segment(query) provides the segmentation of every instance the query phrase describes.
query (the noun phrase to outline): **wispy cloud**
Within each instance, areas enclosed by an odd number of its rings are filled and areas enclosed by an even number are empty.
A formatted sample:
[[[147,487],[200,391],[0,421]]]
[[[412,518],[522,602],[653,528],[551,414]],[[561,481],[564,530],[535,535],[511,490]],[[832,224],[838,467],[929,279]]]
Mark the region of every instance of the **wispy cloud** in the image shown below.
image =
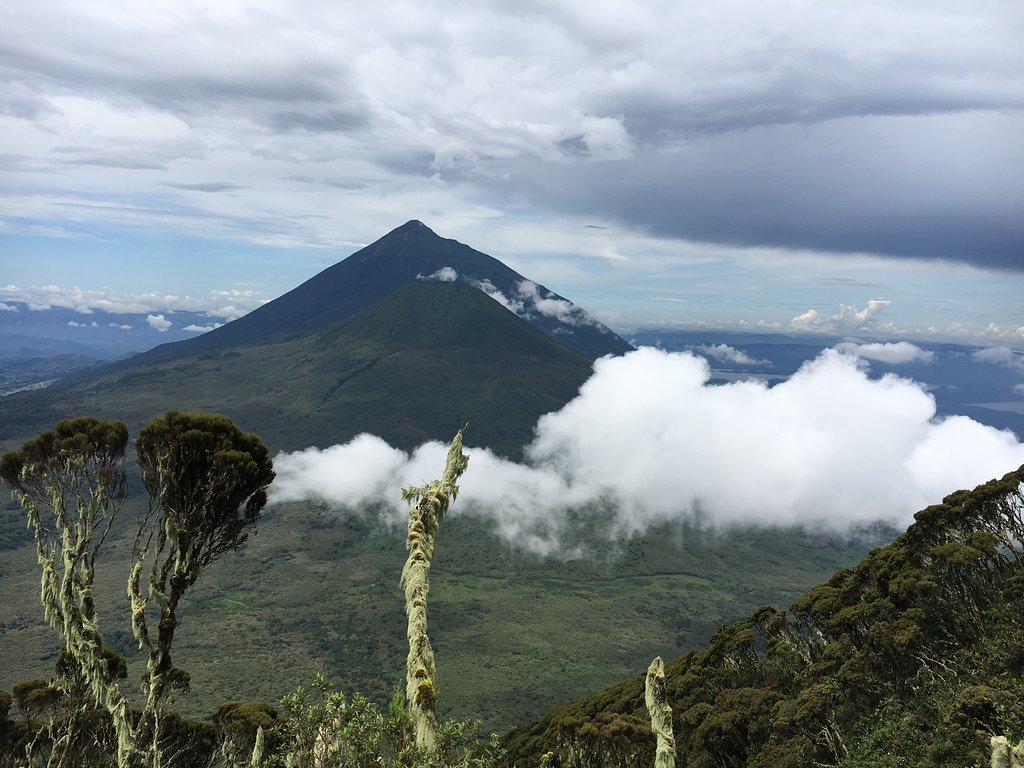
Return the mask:
[[[517,285],[517,292],[523,304],[523,313],[528,315],[534,313],[555,319],[565,324],[574,326],[589,325],[595,325],[596,321],[584,310],[576,305],[549,292],[542,295],[540,286],[529,280],[524,280]]]
[[[445,266],[428,275],[417,275],[417,279],[424,280],[434,280],[444,282],[453,282],[457,281],[459,276],[457,271],[453,268],[449,266]]]
[[[264,295],[252,290],[237,290],[233,289],[212,291],[204,296],[195,296],[152,293],[130,293],[52,285],[36,286],[0,285],[0,297],[9,302],[25,304],[30,310],[41,311],[56,307],[74,310],[81,313],[103,312],[125,314],[135,314],[169,312],[184,310],[203,313],[208,316],[228,320],[236,319],[266,302]],[[17,312],[17,307],[6,303],[1,305]]]
[[[935,353],[908,342],[880,343],[863,343],[848,341],[835,345],[838,351],[864,359],[895,365],[915,362],[930,363],[934,361]]]
[[[202,326],[195,324],[191,324],[184,326],[183,330],[192,333],[205,333],[220,327],[224,324],[218,323],[214,323]]]
[[[765,365],[770,361],[753,358],[745,352],[729,345],[725,344],[709,345],[705,344],[693,348],[694,352],[708,358],[731,364],[744,366]]]

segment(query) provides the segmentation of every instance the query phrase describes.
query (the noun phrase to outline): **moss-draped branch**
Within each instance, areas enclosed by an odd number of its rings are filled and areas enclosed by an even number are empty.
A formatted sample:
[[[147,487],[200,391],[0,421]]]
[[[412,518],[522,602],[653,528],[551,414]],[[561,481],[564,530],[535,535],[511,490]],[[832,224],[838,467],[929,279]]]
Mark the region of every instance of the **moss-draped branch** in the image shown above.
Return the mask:
[[[462,451],[462,429],[451,441],[442,477],[423,487],[403,489],[403,498],[412,503],[409,513],[407,546],[409,553],[401,578],[405,599],[408,646],[406,692],[408,711],[415,727],[417,746],[429,753],[434,751],[437,726],[436,713],[437,682],[433,654],[427,631],[427,599],[429,588],[429,572],[440,524],[459,490],[457,481],[467,467],[469,457]]]

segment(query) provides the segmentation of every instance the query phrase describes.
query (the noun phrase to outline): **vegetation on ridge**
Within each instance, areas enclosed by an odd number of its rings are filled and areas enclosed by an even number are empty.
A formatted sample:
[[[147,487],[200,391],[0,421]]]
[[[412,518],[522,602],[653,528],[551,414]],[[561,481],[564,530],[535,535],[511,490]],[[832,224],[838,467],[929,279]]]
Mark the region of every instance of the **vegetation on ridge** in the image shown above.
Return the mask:
[[[960,491],[918,513],[912,526],[888,546],[875,550],[855,568],[841,570],[798,600],[788,612],[765,606],[744,620],[721,628],[706,649],[686,654],[667,665],[666,674],[679,762],[690,767],[801,768],[812,765],[851,768],[934,768],[988,765],[992,736],[1024,736],[1024,494],[1024,467],[970,491]],[[544,751],[555,750],[564,766],[646,766],[655,743],[641,709],[641,680],[626,682],[557,709],[540,722],[516,730],[505,743],[514,765],[534,765]]]

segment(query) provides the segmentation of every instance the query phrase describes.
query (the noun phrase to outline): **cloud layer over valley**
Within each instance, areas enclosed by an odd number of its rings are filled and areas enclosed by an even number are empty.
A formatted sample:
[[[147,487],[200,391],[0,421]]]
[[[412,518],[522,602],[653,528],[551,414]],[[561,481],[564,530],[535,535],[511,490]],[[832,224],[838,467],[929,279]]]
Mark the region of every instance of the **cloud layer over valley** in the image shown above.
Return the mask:
[[[957,489],[971,487],[1024,465],[1024,447],[1012,433],[999,431],[961,416],[935,420],[935,401],[917,382],[889,375],[873,380],[858,357],[829,349],[774,388],[755,380],[712,387],[707,363],[695,355],[644,348],[621,358],[602,358],[576,398],[559,411],[541,417],[525,463],[510,462],[485,449],[469,449],[471,461],[453,514],[474,514],[491,520],[502,537],[538,552],[557,550],[571,511],[597,504],[614,511],[613,532],[621,536],[666,521],[697,518],[712,525],[792,525],[843,531],[880,520],[904,527],[918,510]],[[385,501],[397,522],[405,518],[398,489],[432,480],[443,466],[445,446],[428,442],[409,455],[368,434],[346,444],[276,456],[275,501],[321,499],[341,509]]]

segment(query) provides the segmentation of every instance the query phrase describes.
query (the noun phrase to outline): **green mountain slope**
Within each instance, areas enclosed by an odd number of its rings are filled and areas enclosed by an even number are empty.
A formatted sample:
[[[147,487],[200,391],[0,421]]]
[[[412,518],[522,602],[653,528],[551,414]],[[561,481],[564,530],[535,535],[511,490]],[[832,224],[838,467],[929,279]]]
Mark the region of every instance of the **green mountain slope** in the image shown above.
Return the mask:
[[[935,768],[989,765],[989,738],[1007,733],[1014,742],[1024,735],[1024,467],[969,492],[961,491],[918,513],[914,524],[892,543],[874,551],[853,569],[841,570],[796,601],[788,613],[764,606],[744,620],[718,629],[707,648],[680,657],[666,666],[679,764],[692,767],[800,768],[816,765],[844,768]],[[543,720],[514,731],[508,743],[515,766],[538,765],[541,753],[554,749],[562,766],[645,766],[653,763],[654,745],[643,703],[642,679],[632,679],[552,711]]]
[[[275,452],[343,442],[364,431],[375,434],[407,450],[429,439],[447,439],[460,426],[470,422],[472,440],[512,456],[530,440],[538,416],[564,406],[590,374],[590,359],[549,338],[477,290],[461,284],[430,282],[405,285],[354,318],[287,341],[210,353],[110,373],[56,389],[15,395],[0,402],[0,434],[6,438],[25,438],[70,415],[85,414],[122,419],[134,427],[169,409],[223,412],[248,430],[257,431]]]

